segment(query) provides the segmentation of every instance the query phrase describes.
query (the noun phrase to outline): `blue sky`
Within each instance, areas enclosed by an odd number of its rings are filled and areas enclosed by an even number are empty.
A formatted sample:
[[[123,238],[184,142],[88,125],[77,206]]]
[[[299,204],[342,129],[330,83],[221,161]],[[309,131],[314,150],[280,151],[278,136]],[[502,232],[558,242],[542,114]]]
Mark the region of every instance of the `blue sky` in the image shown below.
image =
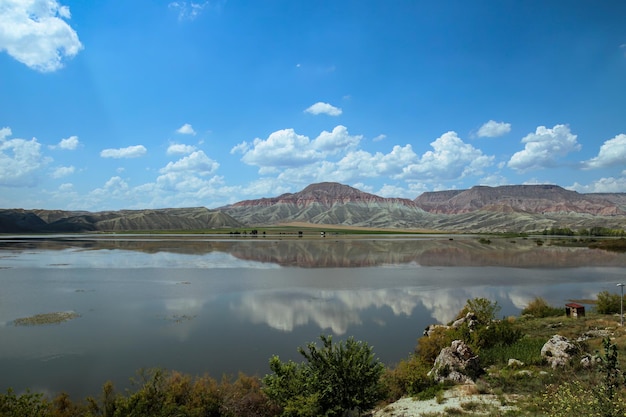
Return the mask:
[[[469,188],[475,185],[552,183],[581,192],[626,192],[626,1],[368,1],[285,1],[33,0],[0,0],[0,207],[96,210],[193,206],[217,207],[242,200],[295,192],[314,182],[337,181],[381,196],[414,198],[425,191]]]

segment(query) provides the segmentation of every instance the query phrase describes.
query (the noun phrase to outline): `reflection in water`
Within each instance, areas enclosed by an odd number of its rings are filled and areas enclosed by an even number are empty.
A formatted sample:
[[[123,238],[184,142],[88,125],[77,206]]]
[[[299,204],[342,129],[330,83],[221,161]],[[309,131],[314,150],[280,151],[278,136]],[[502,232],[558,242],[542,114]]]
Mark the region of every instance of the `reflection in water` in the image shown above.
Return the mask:
[[[536,245],[533,240],[494,240],[491,245],[482,245],[474,238],[399,239],[395,238],[357,239],[218,239],[201,236],[116,237],[82,236],[74,238],[5,238],[0,244],[0,390],[33,388],[53,392],[64,390],[81,397],[97,394],[102,383],[111,378],[121,389],[138,368],[159,366],[196,374],[208,372],[217,377],[242,371],[262,375],[268,372],[267,361],[272,354],[298,361],[296,348],[327,332],[369,341],[382,360],[390,365],[407,356],[427,325],[452,321],[469,298],[482,297],[497,301],[502,307],[501,315],[516,314],[538,295],[557,306],[570,299],[592,298],[601,290],[615,291],[615,284],[624,278],[626,255],[587,249]],[[15,327],[12,320],[34,314],[73,310],[82,317],[57,326]]]
[[[235,239],[213,238],[202,235],[147,235],[138,237],[109,235],[81,235],[76,237],[14,238],[0,239],[0,253],[23,253],[31,250],[33,257],[41,257],[42,252],[55,251],[57,255],[67,249],[66,255],[70,256],[78,251],[86,251],[79,256],[87,259],[90,251],[97,254],[113,251],[121,251],[150,254],[150,257],[138,256],[130,259],[130,264],[122,267],[151,266],[163,266],[178,267],[188,262],[197,267],[212,267],[233,264],[233,258],[258,263],[311,268],[330,267],[361,267],[404,264],[415,264],[423,266],[479,266],[540,267],[613,266],[626,267],[626,259],[622,254],[600,250],[593,250],[583,247],[566,247],[552,246],[549,239],[545,245],[538,246],[535,239],[526,238],[506,239],[493,239],[490,244],[481,243],[477,238],[432,236],[428,238],[332,238],[283,239],[269,238],[247,238]],[[98,267],[91,259],[89,267]],[[102,267],[116,267],[105,263]],[[185,258],[180,255],[191,255]]]

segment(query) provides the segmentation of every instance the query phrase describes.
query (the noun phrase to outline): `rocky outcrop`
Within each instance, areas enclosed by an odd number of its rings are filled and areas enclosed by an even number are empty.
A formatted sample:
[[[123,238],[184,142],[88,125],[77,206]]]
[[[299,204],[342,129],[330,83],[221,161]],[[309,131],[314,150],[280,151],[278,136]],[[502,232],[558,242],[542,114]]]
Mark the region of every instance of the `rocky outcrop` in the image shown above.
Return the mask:
[[[478,356],[473,353],[470,347],[461,340],[454,340],[449,347],[442,349],[428,375],[438,382],[451,381],[451,382],[464,384],[473,383],[475,380],[483,371],[480,365]]]
[[[555,368],[569,364],[573,356],[580,352],[578,346],[565,337],[557,334],[551,337],[544,345],[541,350],[541,356],[554,368]]]

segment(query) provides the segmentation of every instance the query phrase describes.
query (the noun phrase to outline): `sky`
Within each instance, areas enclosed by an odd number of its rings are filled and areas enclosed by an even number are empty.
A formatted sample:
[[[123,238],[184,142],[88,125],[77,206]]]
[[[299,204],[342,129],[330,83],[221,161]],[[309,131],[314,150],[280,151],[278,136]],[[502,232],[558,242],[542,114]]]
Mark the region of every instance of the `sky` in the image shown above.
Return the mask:
[[[626,191],[626,1],[523,0],[411,0],[376,1],[368,0],[167,1],[153,0],[0,0],[0,208],[34,208],[90,211],[201,206],[216,208],[239,201],[296,192],[315,182],[335,181],[381,196],[413,199],[427,191],[470,188],[477,185],[554,184],[583,193]]]

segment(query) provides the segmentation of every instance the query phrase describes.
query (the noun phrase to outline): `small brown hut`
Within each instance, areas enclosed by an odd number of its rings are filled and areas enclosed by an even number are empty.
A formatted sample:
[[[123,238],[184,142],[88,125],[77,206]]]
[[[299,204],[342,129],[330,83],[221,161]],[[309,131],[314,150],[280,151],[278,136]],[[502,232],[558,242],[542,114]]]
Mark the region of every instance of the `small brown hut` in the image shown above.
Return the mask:
[[[580,317],[584,317],[585,315],[585,308],[583,305],[576,303],[569,303],[565,305],[566,309],[566,313],[567,317],[571,317],[575,318]]]

